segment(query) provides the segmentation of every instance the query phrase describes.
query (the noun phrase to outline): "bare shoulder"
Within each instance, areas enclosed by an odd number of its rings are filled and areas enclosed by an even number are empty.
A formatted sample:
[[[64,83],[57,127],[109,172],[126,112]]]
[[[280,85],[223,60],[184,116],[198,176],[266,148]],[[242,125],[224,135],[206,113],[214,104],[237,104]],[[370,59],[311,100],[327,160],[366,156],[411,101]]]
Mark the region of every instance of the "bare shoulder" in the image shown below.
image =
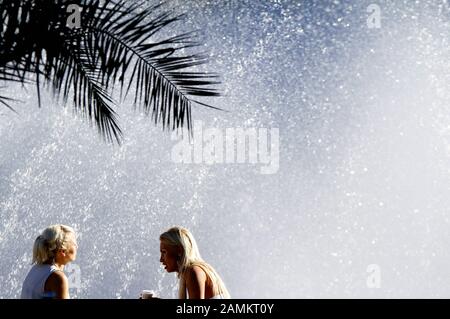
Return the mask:
[[[50,287],[63,287],[68,286],[68,280],[65,274],[61,271],[53,271],[48,278],[46,282],[46,286],[47,285]]]
[[[69,297],[68,284],[68,280],[65,274],[61,271],[55,271],[50,274],[50,275],[46,281],[45,285],[44,290],[48,292],[54,292],[55,294],[54,298],[59,299],[68,299]]]
[[[204,280],[206,279],[206,275],[204,271],[200,266],[194,265],[195,266],[190,266],[186,271],[186,278],[188,281],[191,280],[196,280],[196,281],[200,280]]]
[[[189,299],[205,299],[205,292],[206,282],[207,276],[203,269],[199,266],[194,266],[187,267],[185,274],[185,281],[187,290],[189,294]]]

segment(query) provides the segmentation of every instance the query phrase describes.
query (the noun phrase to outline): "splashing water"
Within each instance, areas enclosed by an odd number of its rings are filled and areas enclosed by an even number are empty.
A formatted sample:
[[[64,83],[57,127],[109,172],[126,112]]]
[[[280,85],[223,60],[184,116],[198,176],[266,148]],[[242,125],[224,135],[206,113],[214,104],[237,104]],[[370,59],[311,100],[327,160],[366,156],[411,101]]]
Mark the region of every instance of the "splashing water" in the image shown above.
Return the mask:
[[[176,276],[167,275],[159,265],[159,234],[176,223],[190,228],[196,237],[202,256],[218,270],[235,298],[368,297],[450,297],[450,287],[444,279],[450,275],[449,229],[450,153],[450,11],[445,1],[386,1],[380,3],[381,28],[367,28],[369,1],[246,1],[168,1],[175,10],[188,12],[188,20],[173,31],[201,28],[206,50],[211,51],[211,68],[223,75],[225,96],[213,104],[230,111],[226,113],[196,108],[193,117],[214,128],[259,127],[280,129],[280,168],[276,174],[262,176],[254,164],[176,164],[171,159],[171,150],[175,142],[125,102],[119,111],[125,139],[122,147],[105,145],[91,128],[48,96],[43,96],[43,108],[38,110],[35,92],[10,85],[4,94],[24,100],[16,106],[19,116],[0,109],[0,298],[17,298],[29,265],[32,245],[39,231],[51,224],[62,223],[75,227],[80,235],[78,257],[75,263],[80,267],[81,286],[71,291],[76,298],[136,298],[142,289],[156,289],[163,298],[177,298]],[[378,285],[368,285],[370,264],[379,266]]]

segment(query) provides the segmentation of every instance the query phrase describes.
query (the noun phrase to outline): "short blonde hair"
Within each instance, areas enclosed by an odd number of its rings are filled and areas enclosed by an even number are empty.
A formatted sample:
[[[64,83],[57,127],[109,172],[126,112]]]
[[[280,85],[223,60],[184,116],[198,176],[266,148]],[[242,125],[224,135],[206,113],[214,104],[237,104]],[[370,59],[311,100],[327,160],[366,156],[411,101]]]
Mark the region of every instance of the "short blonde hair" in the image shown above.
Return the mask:
[[[55,257],[56,252],[60,249],[67,249],[67,243],[71,242],[75,242],[76,238],[75,232],[73,228],[69,226],[59,224],[57,225],[52,225],[46,228],[36,239],[34,243],[33,250],[33,255],[32,264],[42,264],[46,263],[53,262]]]
[[[193,235],[188,229],[176,225],[160,235],[160,240],[170,245],[182,247],[182,254],[178,264],[179,270],[178,275],[180,279],[179,296],[180,299],[186,299],[186,288],[184,276],[188,269],[193,266],[199,266],[206,274],[213,284],[213,291],[214,295],[220,294],[226,298],[230,298],[228,290],[220,277],[213,267],[207,263],[201,258],[197,244]]]

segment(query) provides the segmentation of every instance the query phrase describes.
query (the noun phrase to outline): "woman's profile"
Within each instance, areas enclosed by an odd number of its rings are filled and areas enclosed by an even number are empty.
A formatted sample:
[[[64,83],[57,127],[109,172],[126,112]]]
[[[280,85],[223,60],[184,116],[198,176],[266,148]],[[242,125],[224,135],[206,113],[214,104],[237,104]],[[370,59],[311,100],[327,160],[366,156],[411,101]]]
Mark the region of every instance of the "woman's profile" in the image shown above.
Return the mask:
[[[185,228],[176,226],[171,228],[160,235],[160,250],[161,254],[160,261],[164,266],[167,272],[177,272],[179,280],[179,299],[212,299],[231,298],[222,280],[213,267],[204,261],[201,257],[195,240],[192,234]]]
[[[36,238],[33,248],[33,253],[32,266],[25,279],[22,286],[21,299],[41,299],[45,298],[64,299],[69,299],[69,293],[68,280],[63,271],[65,265],[75,260],[78,246],[77,245],[75,232],[71,227],[64,225],[53,225],[48,227]]]

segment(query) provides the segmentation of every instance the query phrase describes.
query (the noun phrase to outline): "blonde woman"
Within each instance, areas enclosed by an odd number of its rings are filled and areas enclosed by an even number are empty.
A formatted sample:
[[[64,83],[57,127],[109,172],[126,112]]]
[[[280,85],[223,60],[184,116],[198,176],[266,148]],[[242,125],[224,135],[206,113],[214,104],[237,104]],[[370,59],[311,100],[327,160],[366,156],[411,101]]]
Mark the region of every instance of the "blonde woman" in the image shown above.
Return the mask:
[[[160,261],[164,266],[167,272],[177,272],[179,280],[179,299],[218,299],[231,298],[222,280],[213,267],[204,261],[201,257],[195,240],[192,234],[186,228],[180,227],[173,227],[160,235],[160,250],[161,254]]]
[[[45,298],[64,299],[69,299],[69,293],[68,280],[63,271],[65,265],[75,260],[78,246],[77,245],[75,232],[71,227],[63,225],[52,225],[47,228],[36,238],[33,248],[33,258],[32,263],[33,265],[25,279],[22,286],[21,299],[41,299]]]

